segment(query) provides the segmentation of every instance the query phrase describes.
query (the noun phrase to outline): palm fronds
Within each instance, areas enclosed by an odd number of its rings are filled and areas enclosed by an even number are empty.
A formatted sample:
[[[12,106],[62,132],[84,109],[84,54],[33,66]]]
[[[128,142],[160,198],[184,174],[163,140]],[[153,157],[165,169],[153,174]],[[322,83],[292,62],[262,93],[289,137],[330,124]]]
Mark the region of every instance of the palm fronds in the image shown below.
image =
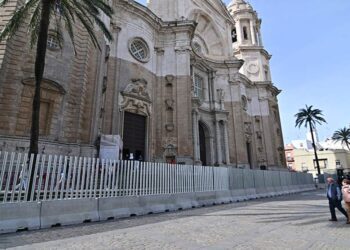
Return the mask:
[[[345,127],[338,130],[333,133],[332,139],[336,141],[340,141],[341,143],[346,145],[349,150],[350,150],[350,128],[347,128]]]
[[[319,109],[313,109],[313,105],[309,106],[306,105],[306,108],[300,109],[298,113],[296,115],[295,113],[296,121],[295,126],[300,128],[303,124],[306,128],[310,123],[314,129],[317,123],[318,124],[327,123],[325,119],[323,117],[322,111]]]
[[[94,46],[100,49],[99,43],[96,35],[95,24],[103,33],[107,40],[111,41],[113,38],[106,25],[101,19],[101,13],[111,18],[113,14],[113,9],[102,0],[49,0],[51,3],[51,8],[50,21],[53,27],[53,33],[59,42],[59,45],[62,46],[63,36],[62,24],[64,23],[65,30],[68,34],[75,49],[74,36],[74,25],[78,20],[87,32]],[[0,33],[0,42],[6,39],[11,39],[16,33],[21,25],[25,25],[29,21],[27,25],[28,31],[30,38],[30,44],[32,47],[37,44],[38,35],[38,31],[40,23],[42,7],[42,0],[26,0],[14,13],[3,29]],[[8,2],[8,0],[0,0],[0,7],[5,6]]]

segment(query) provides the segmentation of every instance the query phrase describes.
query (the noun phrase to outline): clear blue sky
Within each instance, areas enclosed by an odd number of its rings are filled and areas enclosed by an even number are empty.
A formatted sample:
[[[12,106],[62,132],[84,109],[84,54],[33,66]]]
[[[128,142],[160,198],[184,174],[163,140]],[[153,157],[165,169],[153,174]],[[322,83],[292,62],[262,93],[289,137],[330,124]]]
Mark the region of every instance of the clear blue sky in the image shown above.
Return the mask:
[[[350,87],[350,0],[251,0],[249,1],[262,19],[262,34],[265,47],[273,56],[271,60],[271,68],[273,83],[283,91],[279,96],[280,111],[285,144],[294,139],[305,139],[306,130],[294,128],[295,119],[294,115],[301,108],[305,107],[306,103],[322,110],[328,123],[317,128],[321,140],[331,136],[334,131],[350,124],[350,117],[346,111],[349,107]],[[140,3],[145,4],[146,0],[139,0]],[[226,4],[231,0],[225,0]]]

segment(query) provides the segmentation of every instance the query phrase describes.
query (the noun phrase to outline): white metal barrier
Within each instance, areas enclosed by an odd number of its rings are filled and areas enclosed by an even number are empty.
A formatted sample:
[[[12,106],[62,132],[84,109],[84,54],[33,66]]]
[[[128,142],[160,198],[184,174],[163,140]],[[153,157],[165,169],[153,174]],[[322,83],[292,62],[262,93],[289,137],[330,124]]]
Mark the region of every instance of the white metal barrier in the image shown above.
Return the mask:
[[[196,192],[217,191],[229,190],[229,176],[227,167],[213,167],[142,162],[136,161],[119,161],[101,160],[96,158],[49,155],[38,155],[34,165],[34,155],[29,156],[24,153],[0,152],[0,202],[14,202],[71,199],[115,197],[122,196],[139,196]]]

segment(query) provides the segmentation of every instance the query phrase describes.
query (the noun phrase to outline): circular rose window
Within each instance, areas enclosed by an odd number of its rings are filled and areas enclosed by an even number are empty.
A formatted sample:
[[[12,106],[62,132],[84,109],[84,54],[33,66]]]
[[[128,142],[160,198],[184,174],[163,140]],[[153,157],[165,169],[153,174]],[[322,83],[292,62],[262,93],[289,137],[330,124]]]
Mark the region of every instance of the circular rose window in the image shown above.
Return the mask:
[[[147,44],[143,39],[139,38],[133,38],[129,43],[129,50],[132,56],[137,60],[143,62],[147,62],[149,59],[149,49]]]

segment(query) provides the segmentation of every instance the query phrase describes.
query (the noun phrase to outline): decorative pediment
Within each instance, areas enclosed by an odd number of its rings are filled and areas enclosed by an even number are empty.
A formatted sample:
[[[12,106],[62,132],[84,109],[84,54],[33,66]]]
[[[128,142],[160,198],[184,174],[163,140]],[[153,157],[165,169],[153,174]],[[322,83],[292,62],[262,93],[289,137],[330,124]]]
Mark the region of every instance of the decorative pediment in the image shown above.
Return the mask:
[[[148,89],[147,88],[147,81],[144,79],[131,79],[132,82],[127,85],[124,91],[122,91],[122,95],[132,97],[138,99],[143,100],[150,103],[151,101],[151,96]]]
[[[52,80],[44,78],[41,83],[41,89],[43,90],[51,91],[59,93],[63,95],[66,93],[66,90],[58,83]],[[35,78],[28,78],[22,80],[23,85],[25,85],[35,87]]]
[[[131,98],[127,96],[124,96],[121,100],[120,106],[122,111],[127,111],[132,113],[144,115],[146,116],[150,116],[151,114],[150,104],[144,101]]]
[[[146,116],[150,116],[151,114],[151,97],[149,91],[147,87],[147,81],[144,79],[132,79],[130,84],[127,85],[125,89],[121,93],[120,104],[121,110],[139,114],[142,114]]]

